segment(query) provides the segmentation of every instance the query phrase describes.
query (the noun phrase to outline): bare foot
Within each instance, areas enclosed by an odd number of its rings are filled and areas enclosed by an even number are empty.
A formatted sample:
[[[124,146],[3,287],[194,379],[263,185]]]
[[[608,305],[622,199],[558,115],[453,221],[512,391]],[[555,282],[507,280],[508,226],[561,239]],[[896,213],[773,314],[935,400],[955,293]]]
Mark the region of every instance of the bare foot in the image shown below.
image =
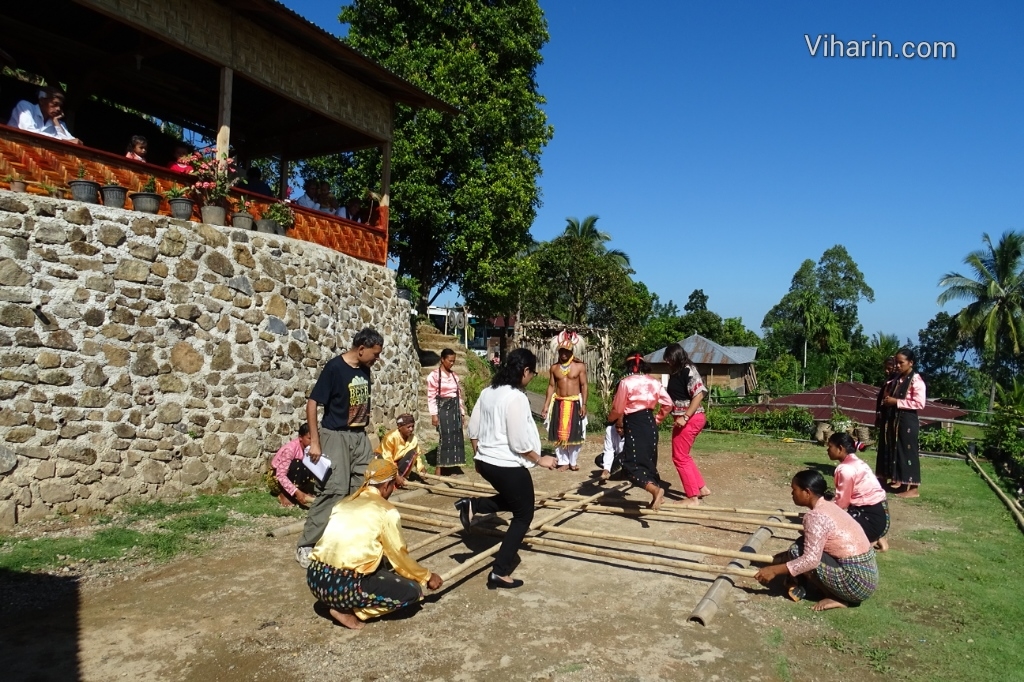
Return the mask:
[[[709,488],[705,486],[704,486],[700,488],[699,493],[699,497],[702,498],[711,495],[711,492]]]
[[[700,501],[699,497],[687,497],[677,502],[677,505],[680,506],[695,507],[700,505]]]
[[[649,506],[654,511],[658,511],[661,507],[664,501],[665,495],[664,491],[659,485],[657,492],[653,494],[652,499]]]
[[[889,546],[888,542],[886,538],[882,537],[874,544],[874,548],[880,552],[884,552],[889,550]]]
[[[829,598],[825,598],[816,603],[812,608],[813,611],[821,611],[838,608],[847,608],[847,604],[843,602]]]
[[[366,625],[356,617],[350,610],[341,611],[331,608],[329,612],[333,619],[341,625],[349,629],[358,630],[363,628]]]
[[[579,466],[577,465],[572,465],[568,468],[573,471],[579,471]]]
[[[564,472],[569,470],[569,465],[559,465],[556,470],[560,472]]]
[[[278,497],[279,502],[282,507],[293,507],[294,505],[288,498],[284,493],[280,493]]]
[[[919,490],[915,487],[911,487],[908,489],[894,494],[902,498],[919,498]]]

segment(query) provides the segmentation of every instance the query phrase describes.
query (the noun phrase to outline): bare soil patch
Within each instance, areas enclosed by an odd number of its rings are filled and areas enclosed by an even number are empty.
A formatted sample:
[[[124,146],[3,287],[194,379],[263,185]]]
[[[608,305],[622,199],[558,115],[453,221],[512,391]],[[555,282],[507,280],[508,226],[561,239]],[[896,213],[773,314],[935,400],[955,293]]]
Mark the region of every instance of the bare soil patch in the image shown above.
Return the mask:
[[[62,574],[0,574],[0,667],[11,680],[270,680],[291,679],[418,680],[822,680],[852,666],[863,681],[880,678],[853,653],[828,648],[833,617],[805,617],[806,604],[793,604],[750,581],[740,580],[708,628],[686,621],[715,576],[563,552],[524,550],[516,575],[527,583],[519,590],[487,590],[483,570],[471,572],[418,607],[375,622],[357,633],[336,626],[315,605],[293,556],[295,537],[272,539],[265,532],[283,521],[267,518],[250,527],[230,529],[214,536],[215,547],[200,556],[186,556],[162,565],[107,564]],[[714,494],[707,501],[714,505],[792,509],[787,487],[778,483],[792,475],[773,460],[726,452],[701,456],[699,439],[695,455]],[[757,527],[720,523],[641,521],[634,517],[582,514],[564,521],[571,527],[738,549]],[[450,537],[417,553],[425,565],[440,573],[496,541],[488,536]],[[590,478],[600,442],[593,436],[581,458],[581,472],[534,471],[537,489],[553,491]],[[660,455],[662,476],[680,490],[666,441]],[[644,551],[719,564],[728,560],[651,548]],[[421,494],[414,502],[449,509],[454,498]],[[410,545],[429,535],[406,527]],[[894,528],[910,512],[894,505]],[[764,551],[780,551],[788,543],[774,538]],[[643,491],[632,490],[629,497],[646,501]],[[808,458],[819,458],[821,452],[808,447]]]

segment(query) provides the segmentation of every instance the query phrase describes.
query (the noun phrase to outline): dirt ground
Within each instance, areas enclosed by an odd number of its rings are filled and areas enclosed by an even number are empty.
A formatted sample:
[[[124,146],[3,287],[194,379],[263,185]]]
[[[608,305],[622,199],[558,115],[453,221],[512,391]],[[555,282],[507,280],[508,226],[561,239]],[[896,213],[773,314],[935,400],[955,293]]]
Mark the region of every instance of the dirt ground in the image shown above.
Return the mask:
[[[278,680],[286,679],[403,680],[587,680],[810,680],[830,678],[845,665],[852,665],[862,680],[876,679],[870,668],[818,644],[832,627],[824,617],[796,618],[794,609],[810,607],[790,602],[740,578],[707,628],[686,620],[715,576],[556,551],[523,550],[516,576],[527,583],[518,590],[487,590],[483,568],[464,574],[421,605],[371,623],[358,633],[337,626],[315,605],[293,556],[295,537],[271,538],[265,532],[282,521],[269,519],[263,524],[219,535],[215,550],[160,565],[67,575],[0,576],[6,594],[0,624],[0,676],[6,680]],[[785,473],[750,455],[711,455],[702,458],[696,453],[715,505],[791,509]],[[569,527],[739,549],[756,527],[711,522],[641,521],[631,517],[579,513],[564,522]],[[450,537],[415,553],[426,566],[441,574],[497,540],[475,534],[464,540]],[[585,447],[580,472],[533,471],[537,489],[555,491],[590,478],[600,444],[594,437]],[[660,456],[662,476],[678,491],[680,486],[665,442]],[[727,559],[642,547],[639,551],[722,564]],[[450,510],[454,498],[423,494],[408,501]],[[779,530],[762,551],[779,552],[796,533]],[[409,545],[429,536],[408,524],[405,535]],[[632,489],[627,496],[646,501],[644,492]],[[614,548],[612,542],[580,541]]]

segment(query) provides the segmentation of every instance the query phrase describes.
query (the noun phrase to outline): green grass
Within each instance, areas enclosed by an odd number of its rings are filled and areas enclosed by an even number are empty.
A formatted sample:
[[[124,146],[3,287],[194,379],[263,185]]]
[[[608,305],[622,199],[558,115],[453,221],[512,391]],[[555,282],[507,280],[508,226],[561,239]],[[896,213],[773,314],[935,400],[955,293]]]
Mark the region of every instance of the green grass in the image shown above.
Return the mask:
[[[275,499],[260,489],[252,489],[236,495],[202,495],[175,501],[159,501],[135,503],[125,506],[119,515],[103,514],[92,518],[88,533],[80,537],[42,537],[27,539],[0,535],[0,568],[15,571],[31,571],[57,568],[80,561],[106,561],[125,557],[163,561],[183,553],[200,551],[209,546],[210,536],[228,525],[248,522],[244,517],[271,516],[300,516],[304,511],[280,507]]]
[[[922,497],[917,500],[892,500],[889,504],[916,507],[912,529],[894,524],[889,538],[894,551],[879,555],[880,585],[873,597],[856,608],[813,613],[806,603],[794,604],[780,599],[771,603],[781,618],[799,617],[817,622],[829,632],[821,640],[801,645],[854,653],[867,669],[893,679],[920,680],[1024,680],[1024,570],[1024,539],[1004,506],[977,473],[961,461],[922,459]],[[771,480],[784,487],[791,475],[811,463],[829,464],[822,447],[739,435],[703,434],[695,447],[703,458],[727,451],[761,459]],[[777,642],[791,663],[800,661],[799,643],[784,644],[770,636],[770,644]],[[776,666],[776,673],[785,678],[784,671]],[[874,453],[865,454],[870,463]]]

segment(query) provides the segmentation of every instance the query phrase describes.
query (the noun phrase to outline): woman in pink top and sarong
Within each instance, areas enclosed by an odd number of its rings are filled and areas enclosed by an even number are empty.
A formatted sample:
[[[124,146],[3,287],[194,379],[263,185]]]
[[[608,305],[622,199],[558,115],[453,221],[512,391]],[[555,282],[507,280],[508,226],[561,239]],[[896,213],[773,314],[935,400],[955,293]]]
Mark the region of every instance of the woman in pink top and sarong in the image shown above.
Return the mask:
[[[803,517],[804,532],[788,551],[775,555],[773,564],[759,569],[755,578],[764,585],[781,576],[791,577],[789,592],[791,599],[798,600],[806,596],[805,587],[799,583],[803,577],[826,596],[813,607],[817,611],[859,604],[872,595],[878,584],[878,570],[874,552],[864,530],[847,512],[825,498],[826,488],[825,480],[819,472],[805,469],[794,476],[791,485],[793,503],[811,509]]]
[[[887,446],[892,467],[891,484],[899,497],[918,497],[921,477],[918,436],[919,422],[917,412],[926,406],[926,387],[920,375],[914,371],[915,355],[910,349],[904,348],[896,354],[896,368],[898,375],[891,385],[891,393],[883,398],[882,405],[892,408],[885,426]]]
[[[443,475],[443,467],[452,467],[466,465],[464,430],[466,411],[461,391],[461,381],[453,369],[456,358],[455,350],[446,348],[441,351],[441,359],[437,370],[430,373],[427,379],[427,396],[432,425],[438,429],[439,439],[435,472],[439,476]]]
[[[848,433],[833,433],[827,442],[827,452],[830,459],[838,463],[835,470],[835,496],[832,501],[839,507],[846,510],[862,527],[870,542],[874,543],[874,548],[883,551],[889,549],[885,536],[889,530],[890,518],[885,491],[869,465],[856,456],[857,445]]]
[[[657,470],[658,426],[672,410],[673,403],[661,381],[647,375],[651,368],[637,351],[626,359],[627,376],[621,378],[608,419],[609,423],[614,421],[623,436],[622,467],[631,481],[636,485],[644,488],[652,497],[649,507],[657,511],[664,500],[664,492]]]

